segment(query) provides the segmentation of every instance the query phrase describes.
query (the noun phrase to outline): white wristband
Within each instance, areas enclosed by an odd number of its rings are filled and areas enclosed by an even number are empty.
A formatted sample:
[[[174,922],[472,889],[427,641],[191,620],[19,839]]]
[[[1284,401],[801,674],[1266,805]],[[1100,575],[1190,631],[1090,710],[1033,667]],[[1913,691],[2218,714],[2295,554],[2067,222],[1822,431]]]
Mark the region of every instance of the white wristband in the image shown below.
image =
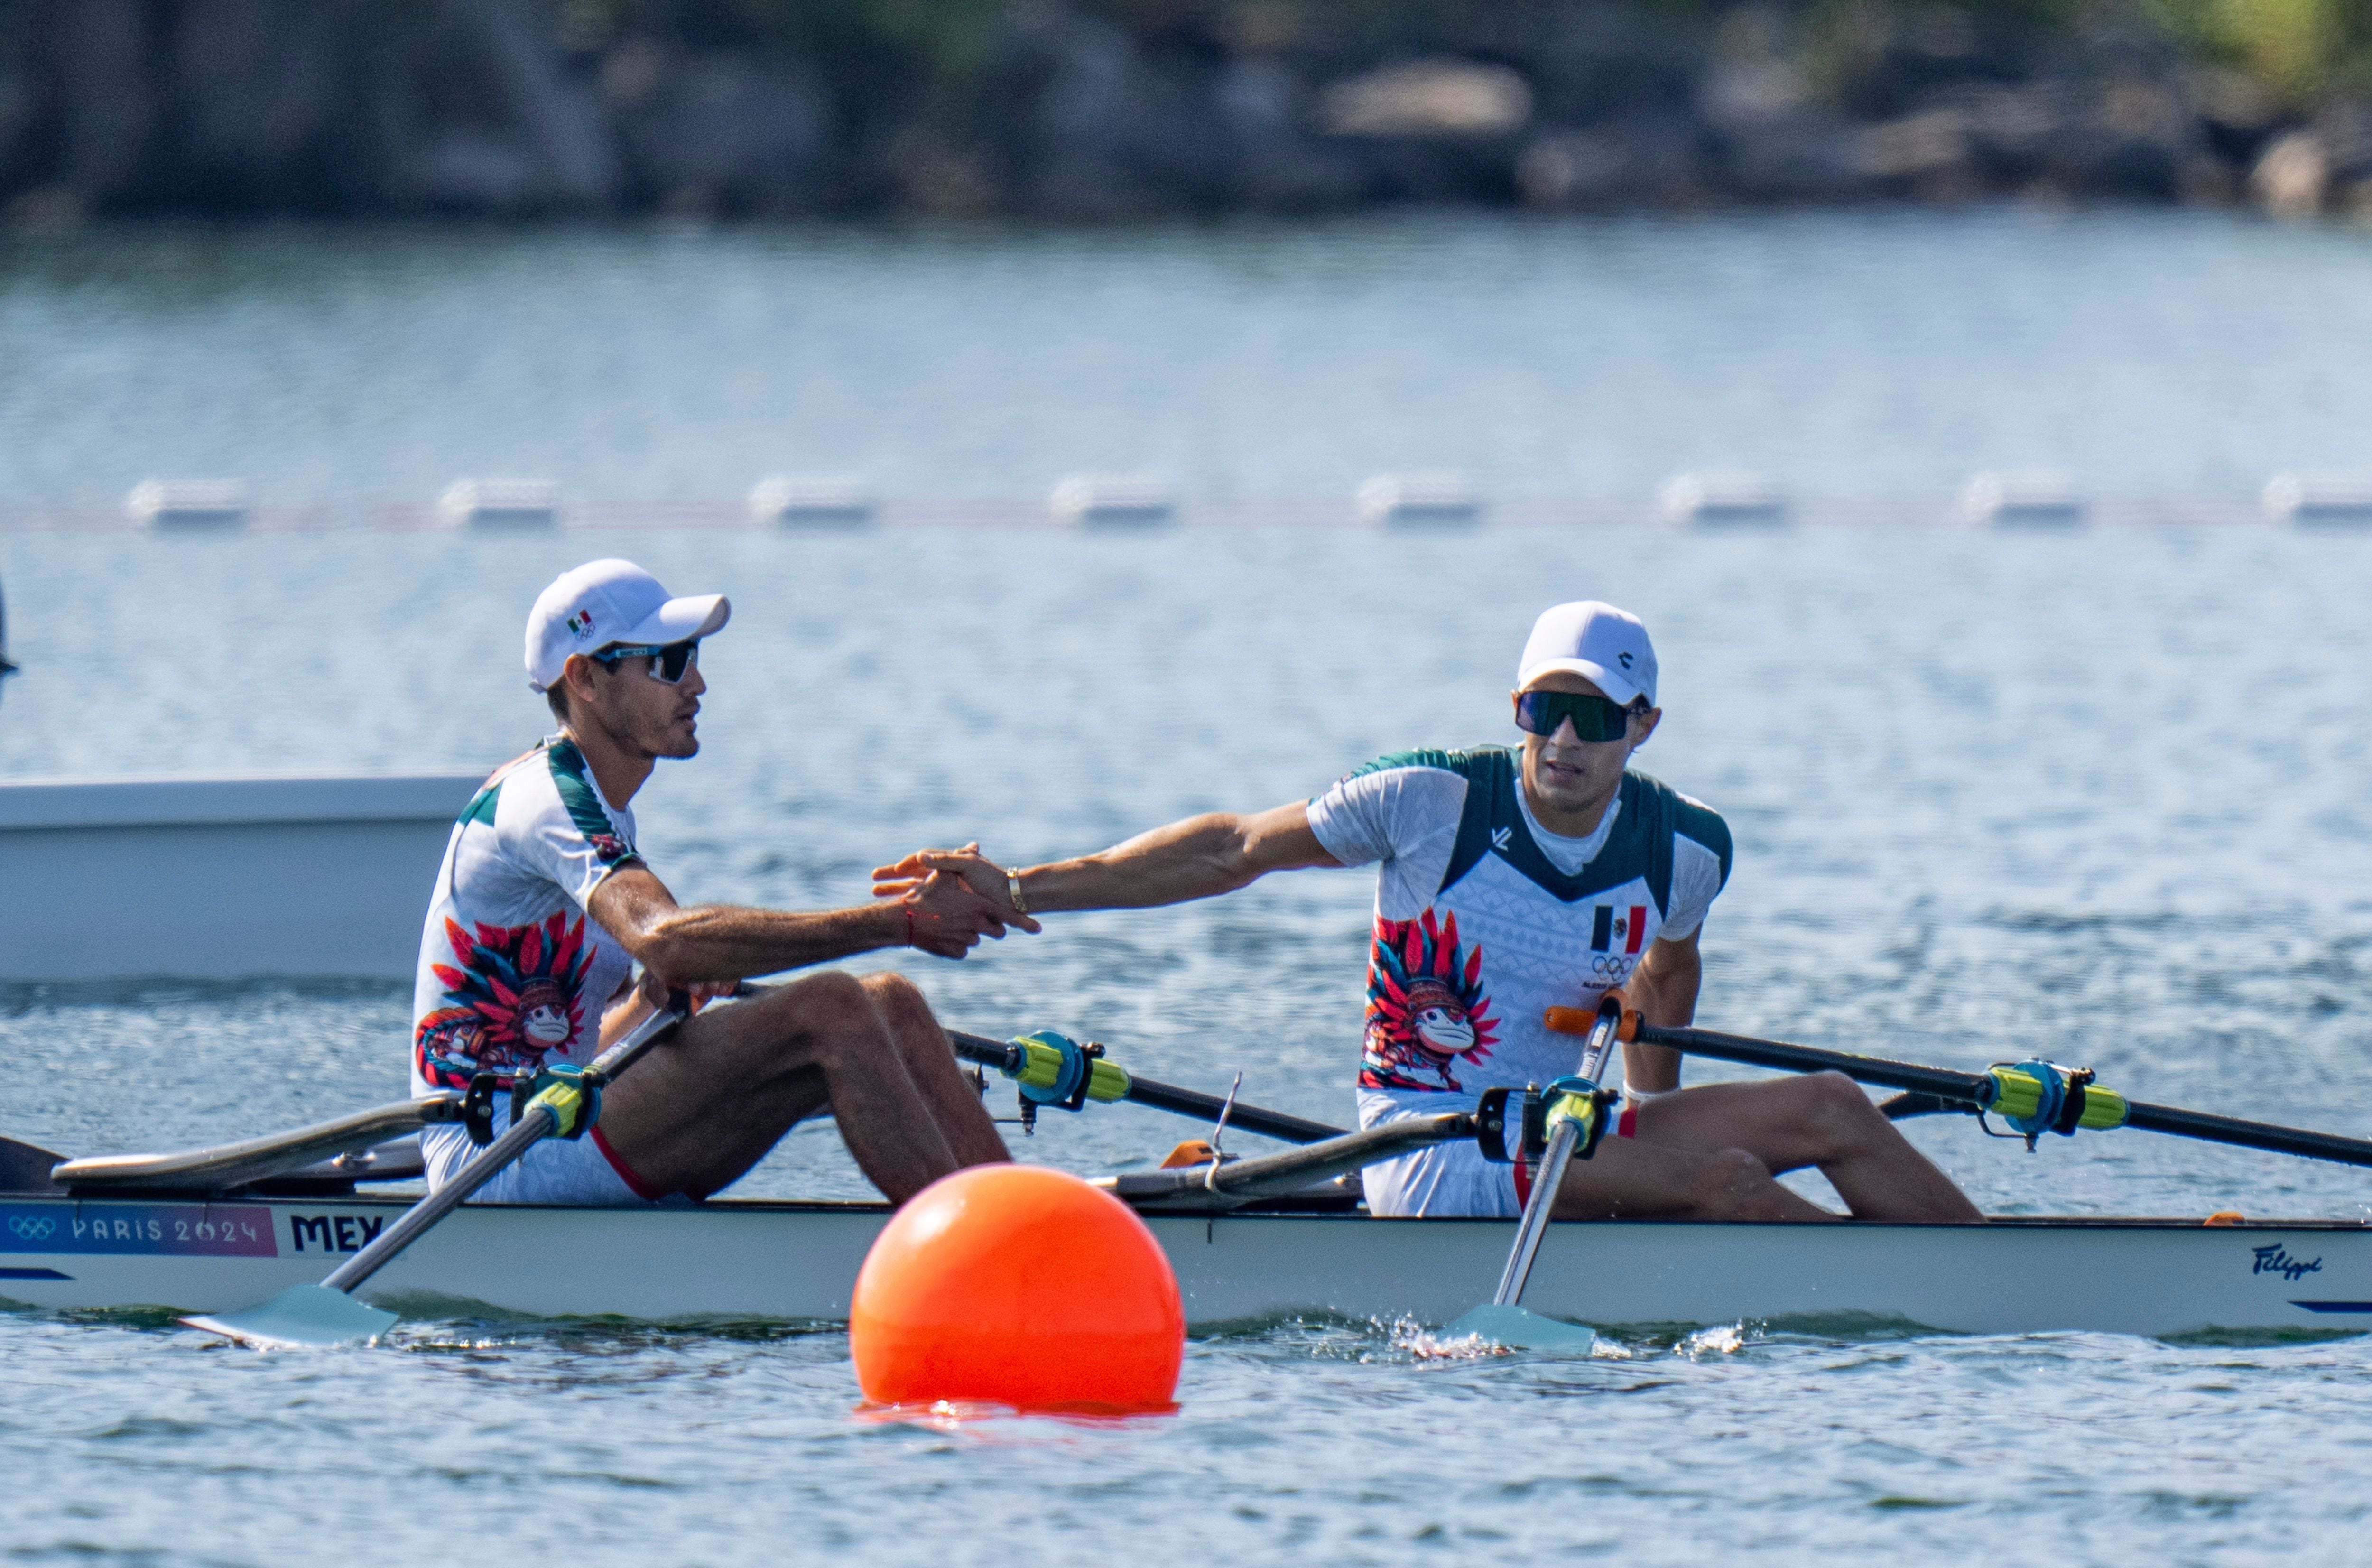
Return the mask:
[[[1681,1092],[1679,1087],[1659,1091],[1642,1090],[1634,1088],[1626,1083],[1622,1090],[1625,1099],[1637,1104],[1644,1104],[1665,1098]]]

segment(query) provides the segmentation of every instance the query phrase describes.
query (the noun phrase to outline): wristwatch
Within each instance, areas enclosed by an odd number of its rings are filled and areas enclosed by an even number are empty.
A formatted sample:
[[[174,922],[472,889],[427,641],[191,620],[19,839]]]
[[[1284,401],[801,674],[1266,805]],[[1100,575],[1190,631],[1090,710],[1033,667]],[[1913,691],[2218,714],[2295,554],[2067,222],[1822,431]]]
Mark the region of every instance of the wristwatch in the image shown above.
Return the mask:
[[[1028,914],[1029,911],[1022,893],[1019,878],[1019,871],[1016,869],[1007,871],[1008,898],[1014,909],[1020,913]]]

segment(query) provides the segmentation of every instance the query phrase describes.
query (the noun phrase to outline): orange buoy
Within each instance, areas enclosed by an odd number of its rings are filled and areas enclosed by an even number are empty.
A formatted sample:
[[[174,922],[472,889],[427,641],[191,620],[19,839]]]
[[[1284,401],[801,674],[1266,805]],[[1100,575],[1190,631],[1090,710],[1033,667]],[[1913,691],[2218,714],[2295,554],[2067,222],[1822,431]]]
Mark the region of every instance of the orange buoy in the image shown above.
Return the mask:
[[[1143,1221],[1117,1198],[1068,1173],[1036,1166],[1000,1164],[970,1167],[940,1179],[910,1201],[877,1238],[859,1273],[851,1307],[851,1344],[860,1386],[870,1400],[895,1404],[975,1400],[1029,1410],[1133,1411],[1171,1409],[1183,1353],[1184,1322],[1179,1289],[1168,1257]]]

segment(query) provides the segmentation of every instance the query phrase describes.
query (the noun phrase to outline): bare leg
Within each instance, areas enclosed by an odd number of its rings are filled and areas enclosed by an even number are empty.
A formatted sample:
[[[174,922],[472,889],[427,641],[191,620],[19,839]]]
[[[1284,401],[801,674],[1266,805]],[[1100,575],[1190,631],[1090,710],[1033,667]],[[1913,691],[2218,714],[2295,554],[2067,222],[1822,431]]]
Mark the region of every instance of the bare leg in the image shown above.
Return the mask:
[[[1668,1146],[1609,1136],[1601,1141],[1591,1159],[1570,1165],[1552,1216],[1557,1219],[1820,1220],[1836,1217],[1776,1182],[1768,1168],[1750,1153],[1734,1147],[1709,1151]]]
[[[660,1191],[712,1192],[742,1176],[799,1119],[831,1104],[850,1153],[870,1181],[899,1203],[959,1165],[932,1102],[918,1086],[906,1058],[863,982],[828,970],[695,1017],[605,1093],[599,1131],[610,1146],[645,1183]]]
[[[977,1088],[961,1070],[947,1035],[919,991],[901,974],[883,972],[866,977],[861,983],[885,1023],[913,1083],[929,1109],[959,1167],[1010,1161],[1011,1156]]]
[[[1706,1085],[1642,1106],[1637,1113],[1637,1142],[1675,1149],[1744,1149],[1774,1173],[1817,1166],[1857,1218],[1923,1221],[1979,1221],[1984,1216],[1946,1176],[1913,1146],[1854,1082],[1838,1073],[1829,1072],[1766,1081]]]

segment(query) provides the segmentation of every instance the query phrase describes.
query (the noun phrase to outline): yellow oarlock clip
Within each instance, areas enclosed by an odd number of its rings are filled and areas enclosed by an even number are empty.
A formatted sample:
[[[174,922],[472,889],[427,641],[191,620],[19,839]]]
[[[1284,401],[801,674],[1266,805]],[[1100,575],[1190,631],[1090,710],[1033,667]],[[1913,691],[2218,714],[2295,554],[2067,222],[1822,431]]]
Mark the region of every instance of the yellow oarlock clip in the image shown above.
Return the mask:
[[[2017,1121],[2032,1119],[2041,1109],[2045,1090],[2043,1081],[2030,1074],[2012,1067],[1997,1066],[1989,1070],[1994,1087],[1992,1102],[1986,1107],[2015,1124]]]
[[[2120,1093],[2093,1085],[2083,1086],[2084,1102],[2076,1126],[2086,1130],[2109,1130],[2123,1125],[2128,1116],[2128,1102]]]
[[[1552,1137],[1560,1121],[1571,1121],[1577,1125],[1574,1156],[1587,1159],[1603,1135],[1609,1121],[1608,1106],[1612,1097],[1587,1078],[1570,1075],[1553,1080],[1543,1093],[1546,1109],[1544,1129]]]
[[[2091,1069],[2067,1069],[2038,1059],[2012,1064],[1996,1064],[1988,1070],[1990,1090],[1982,1109],[1999,1115],[2032,1146],[2034,1139],[2045,1132],[2070,1135],[2077,1130],[2109,1130],[2124,1124],[2130,1109],[2123,1096],[2096,1084]]]
[[[1006,1071],[1029,1098],[1042,1104],[1064,1105],[1075,1109],[1087,1098],[1106,1103],[1125,1098],[1134,1083],[1126,1070],[1099,1057],[1100,1046],[1083,1046],[1052,1031],[1041,1031],[1013,1040],[1025,1053],[1018,1070]]]
[[[556,1067],[539,1074],[536,1082],[541,1086],[529,1101],[529,1106],[541,1105],[550,1109],[555,1120],[551,1136],[567,1139],[577,1139],[595,1123],[599,1115],[599,1088],[585,1085],[581,1067]]]

